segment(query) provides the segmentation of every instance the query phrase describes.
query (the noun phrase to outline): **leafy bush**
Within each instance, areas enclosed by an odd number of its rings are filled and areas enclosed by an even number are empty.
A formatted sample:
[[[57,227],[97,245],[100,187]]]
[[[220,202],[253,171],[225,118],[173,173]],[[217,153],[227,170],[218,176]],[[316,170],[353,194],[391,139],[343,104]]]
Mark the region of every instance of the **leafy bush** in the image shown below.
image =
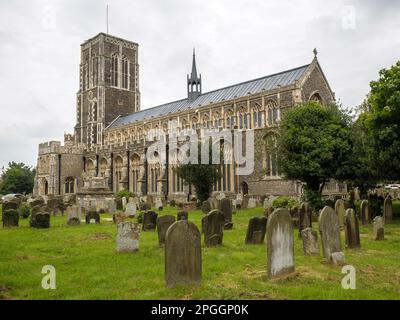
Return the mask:
[[[287,196],[281,196],[274,199],[273,203],[273,207],[276,208],[283,208],[292,209],[298,207],[299,207],[299,202],[294,198]]]
[[[20,206],[19,210],[19,214],[21,218],[26,219],[29,217],[31,212],[30,211],[30,206],[29,208],[28,204],[24,203]]]
[[[116,195],[116,197],[122,199],[124,196],[127,199],[131,198],[129,197],[134,197],[134,193],[131,192],[127,190],[123,190],[119,192]]]
[[[137,222],[139,223],[143,223],[143,220],[144,212],[139,212],[139,214],[137,216]]]
[[[176,205],[176,201],[175,200],[171,200],[170,202],[170,206],[173,207],[177,206]]]

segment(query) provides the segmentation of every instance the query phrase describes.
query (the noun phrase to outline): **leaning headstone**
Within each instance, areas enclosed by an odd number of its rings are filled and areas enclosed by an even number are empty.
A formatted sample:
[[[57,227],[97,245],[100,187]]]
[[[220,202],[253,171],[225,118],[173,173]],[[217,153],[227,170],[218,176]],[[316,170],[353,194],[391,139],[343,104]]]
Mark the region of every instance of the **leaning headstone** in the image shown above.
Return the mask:
[[[265,217],[254,217],[249,220],[249,221],[245,242],[247,244],[262,244],[264,241],[266,230],[267,218]]]
[[[217,209],[212,211],[202,218],[202,226],[204,234],[204,240],[206,247],[213,247],[222,244],[223,239],[224,217],[223,213]]]
[[[130,202],[126,205],[125,214],[128,217],[135,217],[136,215],[136,204],[132,202]]]
[[[179,211],[177,214],[177,221],[184,220],[188,220],[188,212],[184,211]]]
[[[335,253],[342,252],[340,238],[340,232],[339,221],[337,216],[334,210],[329,206],[325,206],[321,211],[318,219],[323,252],[326,262],[330,263],[334,263],[332,256]]]
[[[143,231],[152,231],[156,229],[156,223],[158,214],[153,211],[148,211],[144,213],[143,218],[143,225],[142,227]]]
[[[352,249],[356,249],[360,248],[360,237],[358,220],[356,215],[353,209],[347,209],[345,213],[344,219],[345,229],[345,237],[346,247]]]
[[[343,252],[335,252],[331,254],[332,260],[332,262],[334,265],[341,266],[345,264],[345,256]]]
[[[201,208],[203,213],[209,213],[207,212],[211,211],[211,205],[209,201],[210,200],[206,200],[202,202],[202,206]]]
[[[201,280],[202,268],[201,245],[201,235],[196,225],[188,220],[182,220],[176,222],[170,226],[166,234],[165,247],[165,278],[167,287],[173,287],[176,285],[200,284]]]
[[[117,225],[117,229],[116,250],[118,252],[134,252],[139,250],[140,229],[140,225],[137,223],[126,221],[127,222],[122,222]]]
[[[165,243],[165,239],[166,233],[168,229],[175,221],[175,217],[171,215],[167,215],[159,217],[157,219],[156,225],[157,223],[157,229],[158,235],[159,245],[164,245]]]
[[[268,219],[266,232],[267,254],[268,259],[267,260],[268,276],[270,279],[274,279],[292,274],[295,270],[294,259],[294,242],[292,218],[287,209],[280,208],[275,210]]]
[[[81,217],[78,210],[78,207],[74,205],[67,207],[67,224],[72,226],[75,225],[79,225],[80,223]]]
[[[338,199],[335,203],[335,211],[338,217],[340,229],[343,230],[344,226],[345,205],[344,201],[342,199]]]
[[[229,230],[232,229],[233,225],[232,220],[232,205],[231,200],[227,199],[228,198],[223,198],[220,202],[220,210],[224,215],[225,221],[224,228],[225,230]]]
[[[384,222],[382,217],[378,216],[376,216],[373,221],[373,236],[374,240],[384,240]]]
[[[362,200],[360,206],[360,211],[362,223],[363,225],[367,225],[369,221],[369,209],[368,200]]]
[[[392,201],[390,197],[388,197],[384,200],[383,213],[384,222],[385,224],[389,223],[392,223],[392,216],[393,212]]]
[[[311,210],[311,209],[308,204],[309,203],[303,202],[300,207],[299,212],[299,234],[300,238],[302,234],[301,231],[307,228],[311,228],[312,227]]]
[[[250,198],[248,201],[247,208],[255,208],[256,206],[256,200],[254,198]]]
[[[309,227],[307,227],[301,231],[301,237],[303,244],[303,251],[305,255],[319,255],[320,251],[318,241],[318,234],[316,231]]]

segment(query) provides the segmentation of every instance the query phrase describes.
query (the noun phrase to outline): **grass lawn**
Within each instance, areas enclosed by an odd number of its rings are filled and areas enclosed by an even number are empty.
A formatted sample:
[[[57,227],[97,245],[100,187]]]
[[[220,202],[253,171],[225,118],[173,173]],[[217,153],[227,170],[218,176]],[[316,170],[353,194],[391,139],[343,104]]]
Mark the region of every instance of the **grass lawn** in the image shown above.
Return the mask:
[[[358,250],[345,250],[347,263],[356,267],[357,290],[344,290],[341,286],[342,273],[341,268],[324,264],[322,257],[308,257],[303,255],[301,242],[295,229],[295,260],[297,275],[291,278],[277,282],[271,282],[266,277],[266,245],[245,245],[244,241],[249,218],[262,215],[262,208],[240,210],[234,217],[234,230],[224,232],[223,246],[216,248],[202,248],[203,267],[202,284],[198,287],[179,287],[172,289],[166,289],[164,279],[164,249],[159,247],[156,232],[141,232],[140,251],[133,254],[115,254],[116,225],[104,221],[99,225],[66,226],[66,217],[51,217],[51,229],[30,229],[27,220],[20,220],[20,227],[13,229],[0,228],[0,299],[400,299],[400,221],[385,227],[385,240],[379,242],[372,240],[372,226],[360,226],[362,248]],[[44,265],[54,265],[57,273],[57,290],[44,290],[41,286],[42,277],[41,270]],[[200,227],[201,212],[189,212],[189,219]],[[177,208],[166,208],[161,214],[176,214]],[[102,215],[102,218],[110,218],[110,215]],[[345,236],[342,232],[342,244]],[[315,222],[312,227],[318,228]]]

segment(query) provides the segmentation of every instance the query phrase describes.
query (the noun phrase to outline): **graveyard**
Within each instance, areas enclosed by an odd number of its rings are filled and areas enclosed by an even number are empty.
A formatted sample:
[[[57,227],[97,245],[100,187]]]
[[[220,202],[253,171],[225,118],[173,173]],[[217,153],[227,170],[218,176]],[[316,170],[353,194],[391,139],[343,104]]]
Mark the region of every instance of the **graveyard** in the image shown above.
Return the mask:
[[[30,228],[28,219],[19,219],[19,228],[0,228],[0,299],[189,299],[254,299],[263,300],[288,299],[400,299],[400,236],[400,201],[393,201],[394,222],[385,224],[383,241],[374,240],[372,223],[359,225],[361,247],[357,249],[345,248],[345,230],[340,231],[341,246],[345,256],[346,264],[354,266],[356,271],[356,290],[344,290],[341,284],[344,275],[341,266],[326,263],[322,251],[317,255],[305,255],[297,226],[293,228],[294,270],[289,277],[275,280],[270,279],[267,269],[267,247],[264,241],[258,244],[249,244],[246,233],[251,217],[264,217],[264,209],[260,207],[237,210],[232,216],[233,225],[223,232],[222,244],[209,247],[204,244],[204,234],[201,235],[201,249],[202,269],[201,280],[198,284],[167,286],[165,278],[165,248],[160,244],[157,230],[140,231],[139,249],[133,252],[116,252],[117,227],[111,214],[105,213],[100,215],[100,223],[68,225],[66,216],[50,216],[50,228]],[[53,265],[57,271],[56,290],[43,290],[41,283],[43,276],[41,270],[44,265]],[[188,220],[192,222],[201,230],[204,213],[200,210],[188,212]],[[156,210],[158,217],[171,215],[176,217],[180,209],[166,205],[161,212]],[[312,224],[312,229],[318,232],[318,242],[321,242],[317,219]],[[137,218],[130,218],[125,221],[136,221]]]

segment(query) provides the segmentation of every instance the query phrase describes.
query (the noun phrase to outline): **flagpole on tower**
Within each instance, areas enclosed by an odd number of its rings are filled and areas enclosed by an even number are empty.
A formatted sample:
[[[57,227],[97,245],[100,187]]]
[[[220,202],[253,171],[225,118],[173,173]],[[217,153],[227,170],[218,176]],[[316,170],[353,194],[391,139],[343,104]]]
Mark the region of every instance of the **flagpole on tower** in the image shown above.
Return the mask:
[[[108,35],[109,31],[109,6],[107,3],[106,17],[107,33]]]

